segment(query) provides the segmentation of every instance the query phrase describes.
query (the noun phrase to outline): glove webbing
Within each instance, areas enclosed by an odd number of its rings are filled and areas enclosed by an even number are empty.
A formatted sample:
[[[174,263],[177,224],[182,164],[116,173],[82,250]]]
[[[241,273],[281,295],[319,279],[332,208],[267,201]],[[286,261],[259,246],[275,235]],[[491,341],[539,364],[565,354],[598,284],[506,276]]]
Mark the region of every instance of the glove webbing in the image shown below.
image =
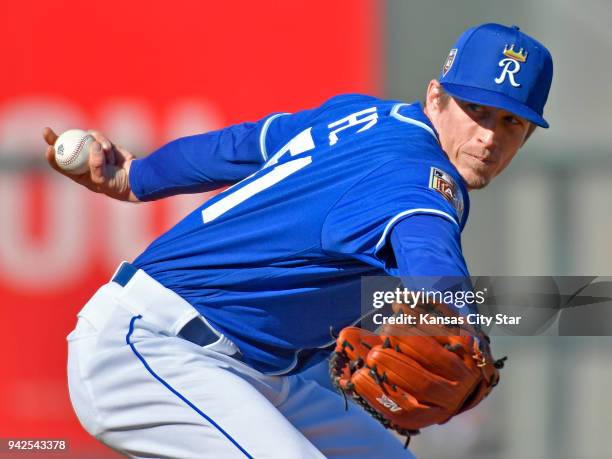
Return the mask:
[[[330,374],[334,375],[332,381],[335,388],[343,395],[345,402],[345,410],[348,410],[347,391],[342,388],[339,383],[342,370],[348,365],[351,372],[366,365],[362,359],[352,362],[346,353],[334,352],[329,360]],[[395,425],[377,411],[364,399],[352,390],[352,382],[348,381],[347,385],[348,395],[364,409],[368,413],[378,421],[386,428],[391,429],[406,437],[404,448],[408,447],[412,436],[419,434],[420,430],[408,430]],[[374,367],[369,372],[373,379],[379,384],[385,380],[386,375],[380,376]],[[342,343],[343,348],[351,345],[347,340]],[[361,341],[361,344],[369,348],[369,344]],[[388,338],[383,345],[390,346]]]

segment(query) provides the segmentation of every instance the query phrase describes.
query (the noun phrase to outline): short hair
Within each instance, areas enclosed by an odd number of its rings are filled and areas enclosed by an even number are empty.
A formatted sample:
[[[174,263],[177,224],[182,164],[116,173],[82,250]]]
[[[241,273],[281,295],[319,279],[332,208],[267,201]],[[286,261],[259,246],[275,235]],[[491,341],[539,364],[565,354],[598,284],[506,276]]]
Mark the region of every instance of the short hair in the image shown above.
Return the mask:
[[[440,94],[438,98],[438,103],[440,107],[441,108],[445,108],[450,100],[451,96],[447,93],[441,85],[440,86]]]

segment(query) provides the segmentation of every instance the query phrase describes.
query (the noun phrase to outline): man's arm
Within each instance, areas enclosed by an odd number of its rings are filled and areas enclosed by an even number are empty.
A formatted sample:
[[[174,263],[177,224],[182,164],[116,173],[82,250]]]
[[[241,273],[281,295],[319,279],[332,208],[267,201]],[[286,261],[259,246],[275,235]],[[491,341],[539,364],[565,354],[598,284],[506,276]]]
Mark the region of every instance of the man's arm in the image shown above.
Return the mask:
[[[469,274],[461,249],[459,228],[457,224],[441,216],[430,214],[418,214],[405,219],[396,224],[392,230],[390,240],[397,266],[398,273],[392,274],[406,277],[425,276],[433,277],[438,276],[467,278]]]
[[[210,191],[239,181],[256,171],[263,165],[265,156],[261,150],[262,137],[267,126],[265,119],[257,123],[244,123],[208,133],[178,139],[167,144],[144,158],[136,159],[134,155],[123,148],[110,142],[104,135],[96,131],[90,131],[96,140],[90,148],[89,171],[80,175],[69,175],[55,164],[53,146],[58,136],[49,128],[45,128],[43,135],[48,145],[45,158],[55,170],[93,191],[105,194],[115,199],[132,202],[149,201],[179,194]]]
[[[165,145],[146,157],[133,160],[129,173],[129,180],[133,193],[142,201],[154,200],[178,194],[196,193],[209,191],[238,182],[261,168],[265,161],[260,148],[260,138],[262,131],[262,122],[257,123],[243,123],[212,132],[177,139]]]
[[[504,365],[505,358],[495,360],[492,356],[488,338],[480,329],[461,320],[456,308],[445,302],[433,304],[427,301],[411,305],[393,304],[396,319],[404,318],[405,322],[385,322],[376,333],[356,327],[346,327],[340,333],[330,360],[330,371],[334,385],[361,405],[385,426],[409,437],[423,428],[435,424],[443,424],[461,412],[469,410],[481,402],[499,382],[499,371]],[[396,276],[398,271],[406,288],[445,290],[439,283],[439,276],[467,277],[467,271],[460,248],[458,224],[444,217],[428,214],[417,214],[400,221],[391,230],[391,243],[395,260],[387,260],[388,272]],[[428,286],[430,277],[436,283]],[[435,320],[424,319],[430,316]]]
[[[431,214],[419,214],[401,221],[392,229],[390,240],[395,260],[396,268],[389,270],[392,275],[399,276],[402,280],[404,287],[416,291],[422,290],[437,292],[463,292],[472,291],[472,287],[468,269],[462,253],[459,228],[457,224],[444,217]],[[474,305],[468,305],[463,312],[459,309],[455,310],[463,315],[477,311]]]

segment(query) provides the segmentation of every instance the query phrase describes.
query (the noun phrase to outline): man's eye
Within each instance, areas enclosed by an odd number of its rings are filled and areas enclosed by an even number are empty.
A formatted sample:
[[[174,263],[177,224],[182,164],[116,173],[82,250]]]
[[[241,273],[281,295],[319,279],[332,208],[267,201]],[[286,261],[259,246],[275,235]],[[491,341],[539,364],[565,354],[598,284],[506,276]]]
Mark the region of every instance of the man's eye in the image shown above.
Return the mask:
[[[478,113],[483,113],[484,111],[484,107],[481,105],[471,103],[469,104],[468,105],[468,109],[471,111]]]
[[[516,125],[520,125],[522,124],[521,120],[514,116],[508,116],[507,118],[506,116],[506,120],[509,124]]]

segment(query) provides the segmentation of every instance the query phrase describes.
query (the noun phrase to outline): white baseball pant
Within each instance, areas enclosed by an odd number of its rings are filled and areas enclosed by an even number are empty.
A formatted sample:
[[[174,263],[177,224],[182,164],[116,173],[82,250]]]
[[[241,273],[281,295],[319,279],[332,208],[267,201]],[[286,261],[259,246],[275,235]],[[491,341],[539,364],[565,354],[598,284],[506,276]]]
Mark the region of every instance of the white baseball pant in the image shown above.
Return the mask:
[[[88,432],[109,447],[133,458],[255,458],[259,459],[338,458],[414,458],[401,442],[362,409],[350,403],[347,411],[342,396],[304,376],[315,372],[285,376],[268,376],[223,353],[226,346],[199,346],[177,336],[182,326],[199,314],[190,305],[140,270],[124,288],[113,281],[101,287],[79,314],[76,328],[68,337],[68,378],[71,401],[81,423]]]

